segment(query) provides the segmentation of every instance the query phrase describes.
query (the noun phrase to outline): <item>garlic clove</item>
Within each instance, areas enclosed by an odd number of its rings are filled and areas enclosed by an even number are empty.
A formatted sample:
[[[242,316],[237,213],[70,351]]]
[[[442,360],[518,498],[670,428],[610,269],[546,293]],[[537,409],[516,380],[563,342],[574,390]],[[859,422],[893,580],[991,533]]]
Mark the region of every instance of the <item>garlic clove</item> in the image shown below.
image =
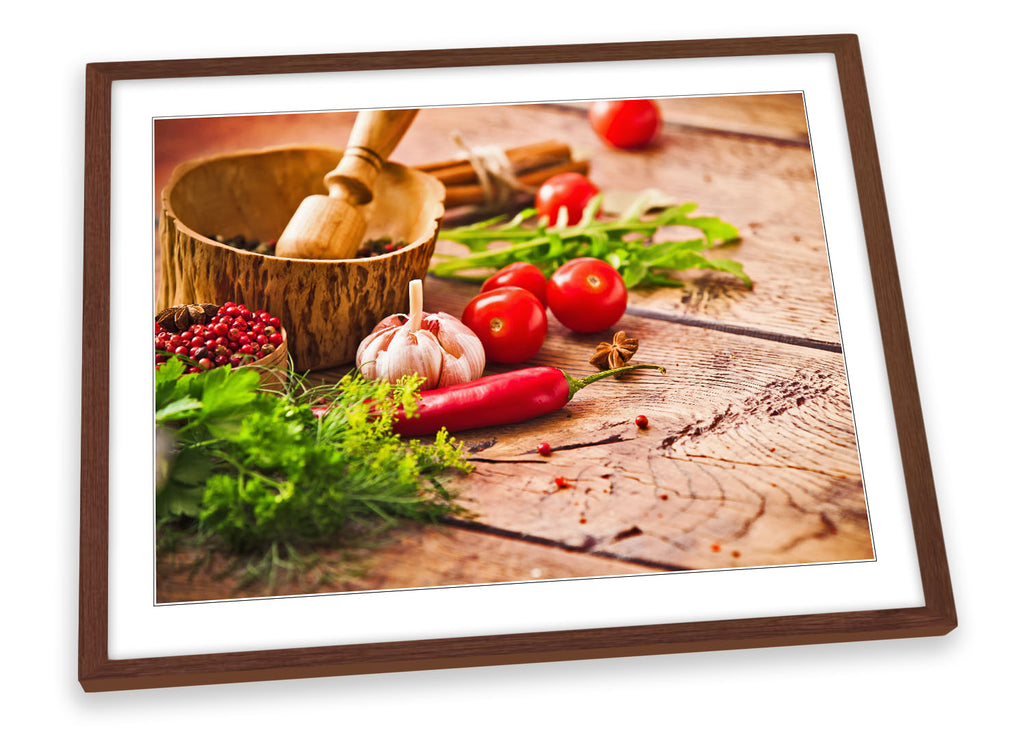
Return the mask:
[[[377,357],[379,353],[386,350],[400,327],[386,327],[382,330],[378,327],[361,341],[356,353],[356,367],[364,377],[371,381],[381,377],[377,362]]]
[[[395,330],[386,348],[377,351],[374,360],[374,374],[394,384],[404,376],[415,374],[423,378],[422,390],[437,388],[443,359],[443,350],[435,337],[426,330],[411,331],[404,327]]]
[[[483,345],[477,336],[458,319],[446,313],[440,312],[435,315],[437,326],[436,334],[439,344],[446,353],[439,378],[438,387],[449,386],[474,380],[481,377],[486,363]]]

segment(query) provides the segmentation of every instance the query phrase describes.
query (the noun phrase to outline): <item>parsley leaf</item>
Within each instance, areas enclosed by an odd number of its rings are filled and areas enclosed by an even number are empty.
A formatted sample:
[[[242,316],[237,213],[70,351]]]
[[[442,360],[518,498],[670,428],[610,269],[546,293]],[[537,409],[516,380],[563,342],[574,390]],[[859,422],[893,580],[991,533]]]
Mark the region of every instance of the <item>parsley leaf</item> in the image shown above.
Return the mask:
[[[392,422],[398,408],[414,409],[418,380],[409,377],[395,387],[350,373],[334,386],[309,388],[298,381],[284,393],[260,392],[258,371],[225,367],[195,374],[184,374],[179,359],[173,358],[157,370],[156,419],[158,433],[173,439],[157,466],[167,465],[156,490],[158,515],[165,522],[193,519],[202,535],[220,540],[237,553],[346,541],[356,542],[371,530],[378,531],[402,519],[437,521],[444,515],[464,513],[441,482],[445,473],[471,470],[461,446],[440,432],[433,443],[403,439],[392,432]],[[333,409],[318,417],[311,411],[311,404],[325,399]]]

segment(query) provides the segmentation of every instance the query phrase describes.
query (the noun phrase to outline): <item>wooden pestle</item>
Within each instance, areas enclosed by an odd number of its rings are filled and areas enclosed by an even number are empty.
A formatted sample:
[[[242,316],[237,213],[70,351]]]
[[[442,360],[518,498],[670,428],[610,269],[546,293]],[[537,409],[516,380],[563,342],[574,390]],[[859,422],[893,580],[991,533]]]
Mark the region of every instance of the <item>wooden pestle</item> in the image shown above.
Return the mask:
[[[364,111],[358,114],[345,151],[337,167],[325,175],[324,183],[329,195],[310,195],[302,201],[277,242],[276,255],[280,257],[307,259],[344,259],[353,258],[365,235],[366,223],[361,207],[374,199],[374,183],[381,168],[408,128],[419,110],[396,110]]]

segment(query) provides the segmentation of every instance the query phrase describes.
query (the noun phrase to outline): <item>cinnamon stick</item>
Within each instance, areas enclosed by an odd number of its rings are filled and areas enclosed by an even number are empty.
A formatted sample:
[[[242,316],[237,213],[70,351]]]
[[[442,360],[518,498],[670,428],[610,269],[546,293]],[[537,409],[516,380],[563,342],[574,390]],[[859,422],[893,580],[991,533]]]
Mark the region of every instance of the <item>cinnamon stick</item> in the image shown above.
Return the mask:
[[[583,160],[581,161],[570,161],[524,173],[516,178],[523,184],[532,187],[536,187],[552,176],[567,172],[574,172],[587,175],[589,171],[589,161]],[[467,184],[450,186],[446,185],[445,207],[452,207],[484,203],[486,199],[483,186],[479,184]]]
[[[534,170],[565,163],[572,160],[572,153],[568,144],[550,140],[506,149],[505,154],[517,176]],[[447,186],[452,185],[471,184],[477,182],[477,173],[467,158],[463,158],[422,165],[416,168],[431,174],[439,179]]]

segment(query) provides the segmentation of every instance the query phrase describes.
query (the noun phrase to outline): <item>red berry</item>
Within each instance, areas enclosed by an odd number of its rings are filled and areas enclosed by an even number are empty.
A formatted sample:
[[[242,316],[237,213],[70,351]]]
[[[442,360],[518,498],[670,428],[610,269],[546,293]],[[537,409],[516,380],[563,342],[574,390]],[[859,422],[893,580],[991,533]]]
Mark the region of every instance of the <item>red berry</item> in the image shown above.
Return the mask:
[[[279,333],[275,333],[268,336],[268,340],[270,344],[276,347],[282,344],[283,340],[283,336]]]
[[[218,322],[213,328],[214,333],[219,336],[223,336],[227,335],[230,329],[228,325],[223,322]]]
[[[174,350],[174,354],[181,356],[187,356],[189,352],[188,347],[182,345],[178,345]]]
[[[245,333],[241,333],[238,337],[237,342],[241,345],[245,346],[243,345],[253,342],[249,335]]]
[[[230,307],[226,306],[224,310],[224,314],[233,318],[238,317],[241,313],[238,307],[237,307],[232,304]]]
[[[198,364],[202,369],[207,370],[213,368],[213,362],[208,358],[204,357],[199,360]]]
[[[216,355],[213,360],[216,366],[222,366],[229,363],[229,357],[225,355]]]
[[[255,343],[262,346],[268,343],[268,339],[266,335],[260,334],[256,334],[254,339],[253,339]]]
[[[268,324],[278,330],[281,326],[281,322],[279,318],[275,316],[271,316],[267,321]]]
[[[559,476],[554,479],[555,483],[558,488],[566,488],[569,486],[569,482],[563,477]]]
[[[641,429],[646,429],[648,426],[648,420],[646,416],[642,415],[638,415],[635,419],[636,426]]]
[[[239,351],[244,354],[251,355],[255,353],[255,347],[250,343],[245,343],[240,346]]]
[[[537,452],[542,456],[550,456],[551,452],[551,446],[547,442],[543,442],[538,444],[536,448]]]

